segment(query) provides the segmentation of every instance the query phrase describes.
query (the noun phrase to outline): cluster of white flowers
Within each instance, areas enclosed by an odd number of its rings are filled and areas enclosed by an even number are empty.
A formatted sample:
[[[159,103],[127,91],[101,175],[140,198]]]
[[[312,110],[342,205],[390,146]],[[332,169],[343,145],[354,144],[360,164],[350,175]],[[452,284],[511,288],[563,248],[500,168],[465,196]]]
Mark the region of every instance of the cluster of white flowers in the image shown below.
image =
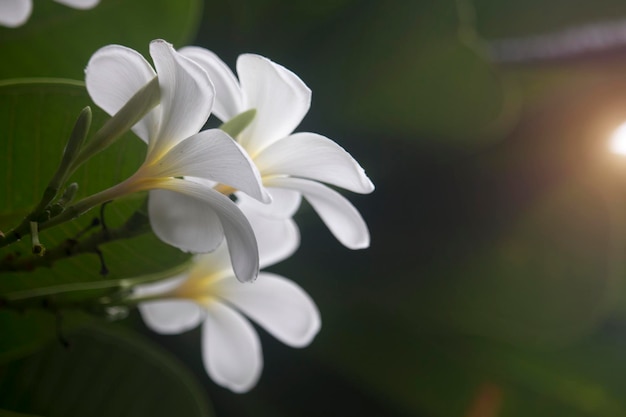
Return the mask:
[[[111,189],[105,198],[113,198],[139,191],[149,191],[149,217],[153,231],[163,241],[195,255],[187,271],[164,281],[137,287],[134,293],[147,326],[160,333],[179,333],[203,323],[202,351],[206,370],[215,382],[237,392],[247,391],[256,383],[263,365],[258,337],[244,314],[284,343],[296,347],[308,345],[320,328],[319,312],[312,300],[299,286],[285,278],[258,270],[288,258],[299,246],[299,231],[292,218],[304,197],[316,211],[335,237],[349,249],[369,247],[369,234],[365,222],[351,203],[328,185],[360,193],[370,193],[375,188],[360,166],[343,148],[324,136],[307,132],[293,133],[310,107],[311,91],[293,72],[261,56],[249,54],[241,55],[237,62],[237,77],[213,52],[197,47],[188,47],[177,51],[164,40],[154,40],[149,47],[155,69],[140,53],[122,46],[110,45],[95,52],[86,69],[86,86],[93,101],[112,116],[137,92],[157,76],[161,102],[132,129],[148,145],[145,161],[132,177]],[[201,130],[211,113],[225,123],[250,109],[255,111],[253,120],[233,137],[218,129]]]

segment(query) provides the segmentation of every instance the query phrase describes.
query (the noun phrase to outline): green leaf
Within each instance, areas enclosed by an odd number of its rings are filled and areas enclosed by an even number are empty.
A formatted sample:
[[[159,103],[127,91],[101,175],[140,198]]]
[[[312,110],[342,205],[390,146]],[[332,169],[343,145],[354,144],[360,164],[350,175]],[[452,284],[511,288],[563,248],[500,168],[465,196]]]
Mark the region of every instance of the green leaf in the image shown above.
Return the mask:
[[[30,309],[22,311],[14,311],[8,310],[0,311],[0,329],[3,336],[0,340],[0,363],[4,363],[37,351],[43,345],[53,340],[61,338],[65,334],[90,323],[93,319],[84,313],[77,311],[65,311],[56,314],[51,311]]]
[[[30,414],[28,414],[18,413],[6,410],[0,410],[0,417],[41,417]]]
[[[335,320],[341,315],[344,322],[350,322],[349,326],[326,325],[324,337],[333,343],[314,343],[310,349],[344,377],[390,405],[398,415],[431,415],[441,417],[478,415],[482,416],[515,417],[529,416],[544,417],[562,416],[581,417],[616,417],[626,415],[626,403],[622,394],[626,376],[623,354],[624,349],[623,324],[566,347],[546,350],[535,350],[487,339],[443,331],[419,329],[387,310],[373,309],[369,305],[365,308],[336,311]],[[481,401],[483,413],[470,413]]]
[[[60,82],[53,83],[43,82],[0,86],[0,129],[8,132],[3,147],[0,171],[4,180],[0,184],[0,192],[4,197],[0,211],[1,219],[17,219],[27,213],[40,198],[48,180],[56,169],[64,144],[81,109],[91,102],[83,86]],[[110,273],[106,278],[114,279],[159,272],[177,265],[189,257],[176,249],[162,243],[153,235],[149,234],[128,241],[111,243],[103,246],[102,250]],[[95,157],[73,175],[68,182],[76,182],[79,186],[77,199],[93,194],[117,183],[131,175],[142,163],[146,149],[145,144],[130,132],[108,149]],[[51,269],[36,270],[30,273],[4,274],[0,287],[4,292],[72,282],[88,282],[104,279],[100,275],[100,261],[96,255],[85,255],[59,262]],[[83,231],[99,213],[95,210],[75,221],[41,232],[40,237],[44,245],[51,247]],[[116,227],[125,221],[141,204],[146,195],[138,195],[108,204],[103,212],[108,227]],[[0,254],[11,254],[18,250],[25,257],[29,251],[29,238],[24,238],[20,244],[4,249]],[[107,116],[93,105],[94,112],[92,131],[100,127]],[[7,230],[13,225],[3,220],[0,229]]]
[[[37,2],[34,6],[32,16],[25,25],[14,29],[0,27],[0,54],[5,64],[0,69],[0,78],[47,76],[83,79],[83,71],[91,55],[98,49],[107,44],[122,44],[146,54],[150,40],[162,38],[180,47],[192,40],[200,20],[202,5],[201,0],[104,0],[96,7],[90,10],[76,10],[51,1]]]
[[[366,391],[393,406],[397,415],[431,415],[441,417],[466,415],[465,410],[474,390],[483,380],[484,373],[474,373],[464,369],[462,361],[465,345],[461,339],[429,334],[422,334],[412,331],[411,326],[387,311],[372,309],[361,309],[353,307],[349,310],[335,310],[333,315],[325,314],[332,322],[326,324],[323,337],[333,343],[313,343],[310,348],[313,353],[337,370],[341,375]],[[340,318],[351,325],[333,325]],[[373,333],[378,337],[372,338]]]
[[[117,327],[108,326],[92,328],[69,337],[69,349],[56,344],[37,354],[14,362],[0,369],[0,407],[20,413],[40,414],[49,417],[116,416],[167,416],[204,417],[213,415],[205,393],[191,373],[172,355],[132,333]]]
[[[480,335],[511,343],[535,347],[562,346],[584,337],[595,330],[613,312],[623,281],[623,269],[625,240],[623,206],[613,194],[613,190],[574,181],[555,185],[533,199],[517,217],[509,221],[507,228],[491,238],[472,242],[472,248],[453,262],[448,261],[434,272],[440,278],[427,288],[422,288],[419,295],[421,302],[404,298],[397,306],[409,316],[419,317],[465,333]]]
[[[489,60],[481,40],[474,31],[471,12],[466,11],[465,2],[448,0],[416,2],[375,2],[351,9],[349,17],[326,36],[326,41],[319,46],[319,56],[314,60],[322,70],[312,71],[318,85],[324,85],[333,96],[324,110],[338,124],[371,135],[400,135],[410,140],[429,140],[455,146],[474,146],[494,139],[494,135],[508,129],[516,118],[518,109],[511,100],[509,86]],[[322,68],[334,68],[328,72]]]
[[[597,24],[602,22],[614,23],[626,14],[626,5],[622,2],[614,0],[599,0],[592,3],[582,0],[569,0],[566,7],[559,1],[530,0],[523,2],[509,1],[495,2],[488,0],[478,0],[472,2],[476,10],[478,31],[490,39],[496,38],[515,37],[543,33],[548,33],[574,27],[580,27],[590,24]],[[538,7],[542,9],[542,13],[536,13]]]
[[[74,82],[42,80],[0,85],[0,131],[5,132],[0,148],[0,196],[0,230],[9,231],[39,200],[60,159],[62,150],[80,110],[91,102],[83,86]],[[188,259],[188,255],[163,243],[151,233],[131,239],[104,244],[100,248],[109,271],[106,277],[102,277],[100,258],[95,254],[86,254],[56,262],[52,268],[39,268],[29,272],[0,273],[0,295],[18,291],[25,291],[58,285],[84,283],[88,284],[162,272],[178,265]],[[130,176],[142,163],[146,149],[145,144],[130,132],[108,149],[95,157],[75,173],[69,182],[77,182],[79,186],[77,199],[104,189]],[[52,248],[84,231],[94,218],[100,215],[97,209],[76,220],[41,232],[40,239],[45,246]],[[109,203],[104,210],[104,219],[109,227],[118,227],[139,207],[145,198],[144,194]],[[10,257],[28,257],[30,252],[30,238],[26,237],[19,243],[0,249],[0,260]],[[37,330],[44,325],[38,319],[24,320],[23,336],[31,332],[38,341]],[[102,125],[107,116],[93,105],[92,132]],[[3,331],[3,340],[7,343],[0,343],[0,358],[8,347],[13,351],[18,347],[10,342],[12,335]],[[91,297],[109,291],[114,285],[107,285],[81,293]],[[22,320],[20,316],[9,319],[6,311],[0,311],[0,323],[12,320]],[[74,300],[79,300],[82,294],[78,291],[73,293]]]

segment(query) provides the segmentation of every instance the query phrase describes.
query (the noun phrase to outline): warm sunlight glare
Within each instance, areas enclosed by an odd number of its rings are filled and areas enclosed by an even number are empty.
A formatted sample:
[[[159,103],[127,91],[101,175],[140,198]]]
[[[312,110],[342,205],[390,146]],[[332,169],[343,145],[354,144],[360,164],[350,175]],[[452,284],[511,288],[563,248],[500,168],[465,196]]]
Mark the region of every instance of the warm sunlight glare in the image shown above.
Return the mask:
[[[610,138],[609,143],[609,147],[612,153],[621,155],[626,156],[626,122],[618,126]]]

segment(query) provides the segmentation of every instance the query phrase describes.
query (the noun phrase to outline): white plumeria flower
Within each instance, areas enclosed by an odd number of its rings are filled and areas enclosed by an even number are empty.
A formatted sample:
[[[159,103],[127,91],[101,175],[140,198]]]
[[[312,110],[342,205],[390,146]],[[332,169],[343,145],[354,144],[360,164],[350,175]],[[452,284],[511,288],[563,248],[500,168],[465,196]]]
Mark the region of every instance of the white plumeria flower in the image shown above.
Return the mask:
[[[161,102],[133,127],[133,131],[149,145],[145,161],[133,176],[108,190],[86,199],[82,206],[92,207],[101,200],[105,201],[139,191],[149,190],[149,215],[152,229],[161,240],[185,251],[199,253],[215,250],[226,236],[236,276],[243,281],[253,281],[258,271],[258,251],[253,231],[247,219],[229,197],[193,178],[204,179],[243,191],[260,200],[267,200],[256,168],[244,151],[225,133],[215,128],[198,133],[210,114],[214,97],[214,88],[205,71],[194,62],[177,53],[168,42],[157,40],[150,43],[150,51],[156,70],[136,51],[119,45],[109,45],[99,50],[92,56],[86,69],[86,86],[94,102],[110,114],[114,114],[138,91],[158,75]]]
[[[210,51],[197,47],[185,47],[179,52],[197,62],[207,71],[216,88],[216,100],[213,113],[224,122],[247,110],[256,109],[256,114],[251,124],[238,135],[236,140],[248,152],[261,174],[263,184],[272,196],[272,203],[264,206],[244,197],[242,203],[253,206],[264,215],[276,218],[291,217],[300,205],[301,195],[306,198],[339,241],[348,248],[355,249],[368,247],[370,242],[367,226],[354,206],[340,194],[322,183],[326,183],[358,193],[369,193],[374,190],[374,186],[361,167],[348,152],[331,140],[318,134],[306,132],[291,133],[300,123],[310,107],[311,91],[295,74],[283,67],[259,55],[246,54],[239,56],[237,63],[238,80],[226,64]]]
[[[320,312],[308,294],[292,281],[273,273],[261,272],[258,280],[251,284],[242,284],[233,277],[227,249],[223,246],[213,253],[194,256],[189,270],[177,276],[154,284],[147,284],[136,288],[135,295],[139,301],[143,298],[150,300],[139,303],[139,308],[143,318],[148,327],[161,334],[175,334],[183,332],[202,324],[202,357],[206,371],[215,382],[235,392],[249,391],[259,379],[264,364],[258,335],[244,315],[254,321],[282,342],[293,347],[303,347],[309,344],[321,328]],[[251,214],[251,222],[259,239],[261,266],[266,266],[290,256],[299,244],[299,236],[294,222],[287,221],[263,219]],[[277,227],[287,227],[284,234],[264,233]]]
[[[0,0],[0,25],[13,28],[18,27],[26,23],[32,12],[32,0]],[[58,3],[77,9],[90,9],[96,6],[100,0],[53,0]]]

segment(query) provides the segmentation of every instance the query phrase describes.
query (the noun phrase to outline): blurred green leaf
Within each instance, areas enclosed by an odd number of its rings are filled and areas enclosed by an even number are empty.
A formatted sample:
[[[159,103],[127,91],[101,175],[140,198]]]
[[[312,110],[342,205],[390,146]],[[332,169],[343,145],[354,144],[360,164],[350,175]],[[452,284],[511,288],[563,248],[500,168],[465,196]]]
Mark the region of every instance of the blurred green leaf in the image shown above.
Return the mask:
[[[329,313],[327,308],[325,317],[329,317],[320,338],[310,348],[313,353],[332,366],[345,378],[375,395],[388,404],[400,415],[462,416],[471,400],[475,387],[484,381],[484,372],[474,373],[465,368],[463,363],[468,353],[465,343],[457,338],[430,334],[418,335],[410,325],[391,313],[376,309],[351,306],[350,310],[339,308]],[[349,326],[336,325],[338,318],[350,322]],[[324,343],[324,339],[333,341]]]
[[[332,72],[318,69],[316,83],[337,95],[328,103],[333,107],[327,111],[335,122],[357,131],[383,135],[400,135],[407,138],[456,146],[472,146],[493,139],[493,135],[509,128],[516,119],[518,109],[507,85],[490,62],[483,44],[474,31],[472,13],[465,1],[448,1],[403,2],[390,3],[376,2],[356,6],[348,19],[337,26],[337,30],[326,33],[319,57],[312,62],[319,62],[320,68],[333,68]]]
[[[83,86],[63,82],[35,82],[0,86],[0,129],[7,132],[7,140],[3,142],[2,163],[4,181],[0,182],[0,192],[5,196],[0,211],[2,218],[20,219],[38,201],[60,158],[63,147],[80,109],[91,102]],[[150,234],[124,242],[114,242],[101,247],[110,273],[106,278],[113,279],[158,272],[176,265],[189,257]],[[77,199],[93,194],[117,183],[131,175],[142,163],[146,149],[145,144],[130,132],[104,152],[95,157],[77,171],[68,182],[77,182],[79,186]],[[53,284],[101,280],[99,258],[93,254],[58,262],[52,269],[37,270],[29,273],[4,274],[0,287],[4,292]],[[84,230],[99,213],[91,211],[78,220],[41,232],[40,237],[46,246],[52,247]],[[103,213],[108,227],[115,227],[127,219],[137,208],[145,195],[109,203]],[[29,251],[29,239],[25,238],[20,244],[4,249],[3,254],[18,252],[24,257]],[[94,114],[91,132],[100,127],[107,116],[92,104]],[[3,221],[0,228],[7,231],[13,224]]]
[[[73,310],[66,310],[56,313],[49,311],[30,309],[31,310],[18,311],[4,310],[0,311],[0,330],[3,336],[0,340],[0,363],[8,362],[15,359],[35,352],[45,344],[90,323],[93,319],[84,313]]]
[[[0,194],[4,196],[0,209],[0,230],[9,230],[35,205],[56,168],[66,140],[81,109],[91,102],[83,86],[72,82],[41,80],[0,86],[0,131],[6,132],[0,153]],[[56,262],[52,268],[41,268],[28,272],[9,272],[0,274],[0,295],[12,292],[72,283],[89,283],[114,280],[159,272],[176,266],[188,259],[188,255],[163,243],[151,233],[131,239],[105,244],[100,247],[110,273],[105,277],[100,275],[101,263],[97,254],[86,254]],[[130,132],[108,149],[81,167],[69,181],[79,183],[78,198],[92,194],[125,179],[141,165],[146,149],[146,145]],[[52,248],[84,230],[99,213],[95,210],[74,221],[43,231],[40,236],[43,245]],[[104,217],[109,228],[119,226],[138,208],[145,195],[136,198],[130,197],[121,201],[114,201],[106,206]],[[41,340],[38,328],[49,326],[50,320],[28,319],[0,310],[0,322],[23,321],[22,338],[30,334],[37,340]],[[20,242],[0,250],[0,259],[7,257],[28,257],[30,252],[30,238],[26,237]],[[3,328],[3,341],[0,345],[0,358],[6,349],[17,350],[17,345],[11,342],[12,334]],[[107,116],[92,105],[94,112],[92,132],[102,125]],[[99,290],[84,292],[83,296],[96,296],[98,291],[107,292],[109,285]],[[81,292],[74,292],[73,299],[81,299]]]
[[[0,390],[3,394],[0,398],[1,407],[18,412],[40,414],[49,417],[116,416],[190,416],[213,416],[206,394],[188,370],[170,354],[132,333],[112,326],[94,328],[72,335],[69,339],[70,347],[66,349],[58,343],[35,355],[13,362],[0,369]]]
[[[0,53],[5,64],[0,67],[0,78],[29,77],[58,77],[82,79],[84,69],[91,55],[99,48],[108,44],[122,44],[146,54],[150,40],[159,38],[164,39],[180,47],[189,42],[195,34],[202,12],[202,2],[198,0],[104,0],[96,7],[89,10],[76,10],[51,1],[45,1],[34,3],[33,14],[26,24],[14,29],[0,27]]]
[[[620,333],[624,326],[595,334],[589,338],[559,349],[535,350],[482,338],[449,333],[441,330],[429,331],[418,328],[394,314],[367,306],[335,312],[333,322],[340,316],[349,321],[351,326],[326,326],[326,332],[320,335],[333,343],[316,343],[311,346],[312,351],[348,379],[390,404],[399,415],[430,415],[439,417],[468,416],[518,417],[527,416],[616,417],[626,415],[626,404],[622,392],[626,377],[626,370],[622,359],[626,341]]]
[[[539,347],[564,346],[590,334],[614,311],[619,291],[623,286],[625,234],[624,229],[625,221],[621,204],[608,193],[587,184],[569,182],[556,185],[535,198],[496,236],[466,244],[465,252],[453,260],[443,261],[430,272],[438,279],[414,292],[410,291],[397,295],[396,304],[399,310],[421,325],[440,326],[466,334],[473,334],[524,346]]]
[[[614,22],[622,16],[626,16],[626,5],[619,0],[600,0],[592,2],[581,0],[571,0],[565,3],[557,0],[546,1],[542,0],[528,0],[523,2],[509,1],[473,0],[478,30],[483,35],[489,38],[498,38],[550,32],[563,29],[592,23],[609,22]]]
[[[402,43],[394,46],[386,57],[377,59],[356,72],[350,91],[353,97],[367,97],[367,100],[354,100],[353,105],[345,109],[345,114],[363,129],[381,131],[388,128],[399,134],[420,133],[434,135],[449,143],[470,144],[490,129],[490,125],[497,123],[504,105],[504,85],[496,72],[475,47],[466,45],[453,39],[444,39],[421,45]]]
[[[39,417],[41,416],[36,416],[32,414],[28,414],[18,413],[6,410],[0,410],[0,417]]]

